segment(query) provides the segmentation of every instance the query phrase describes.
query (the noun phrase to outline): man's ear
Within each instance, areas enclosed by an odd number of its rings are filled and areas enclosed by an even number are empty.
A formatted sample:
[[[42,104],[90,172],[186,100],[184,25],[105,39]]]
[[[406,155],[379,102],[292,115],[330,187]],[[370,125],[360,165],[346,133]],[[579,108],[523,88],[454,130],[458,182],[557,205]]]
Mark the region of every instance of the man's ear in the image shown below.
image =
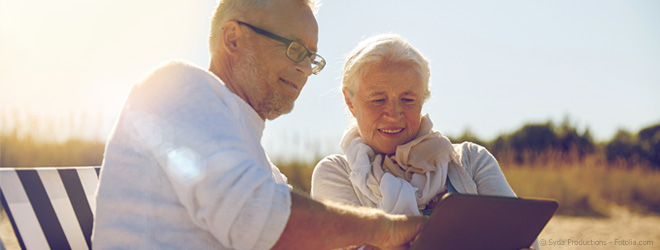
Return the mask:
[[[356,117],[355,110],[353,103],[350,98],[348,93],[346,89],[343,89],[342,92],[344,96],[345,102],[353,116],[354,117]]]
[[[239,42],[243,35],[242,31],[238,23],[234,21],[227,21],[223,26],[222,31],[222,35],[223,41],[221,45],[225,51],[229,54],[233,55],[237,53],[239,49]]]

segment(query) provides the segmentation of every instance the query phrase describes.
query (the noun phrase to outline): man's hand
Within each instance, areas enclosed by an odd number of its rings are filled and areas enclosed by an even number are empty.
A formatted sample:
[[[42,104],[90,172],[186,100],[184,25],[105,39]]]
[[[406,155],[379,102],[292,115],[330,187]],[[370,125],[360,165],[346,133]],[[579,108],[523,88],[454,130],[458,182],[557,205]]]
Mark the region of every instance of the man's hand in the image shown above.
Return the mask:
[[[365,244],[373,245],[382,249],[408,249],[411,242],[418,236],[429,217],[419,216],[393,215],[387,214],[381,210],[372,208],[347,206],[328,202],[323,203],[312,199],[304,193],[292,192],[292,199],[291,214],[285,228],[280,237],[272,249],[327,249],[348,248],[352,250],[351,246],[361,246]]]
[[[421,231],[423,227],[428,221],[428,217],[424,216],[411,216],[399,215],[383,214],[381,225],[375,232],[373,245],[383,250],[396,249],[408,249],[411,243],[418,235]]]

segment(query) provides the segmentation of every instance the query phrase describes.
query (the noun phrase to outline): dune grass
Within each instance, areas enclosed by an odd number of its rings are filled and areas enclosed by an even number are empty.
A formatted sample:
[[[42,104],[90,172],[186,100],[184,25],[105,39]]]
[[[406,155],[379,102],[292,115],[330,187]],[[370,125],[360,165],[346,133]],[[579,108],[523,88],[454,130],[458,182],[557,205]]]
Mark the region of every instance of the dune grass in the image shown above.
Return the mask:
[[[502,164],[502,169],[510,185],[519,197],[525,197],[548,198],[557,200],[560,205],[557,214],[571,216],[609,217],[612,205],[626,208],[632,211],[645,214],[660,214],[660,171],[641,166],[627,167],[603,165],[598,165],[585,161],[580,163],[568,164],[526,165],[516,165]],[[275,163],[289,179],[289,183],[295,188],[305,192],[309,192],[312,172],[316,162],[308,162],[291,161]]]
[[[97,166],[101,165],[104,151],[104,143],[97,141],[91,141],[80,139],[70,139],[63,142],[44,142],[36,141],[31,138],[18,138],[14,136],[9,136],[3,135],[0,139],[0,166],[5,167],[45,167],[68,166]]]
[[[643,167],[636,167],[627,169],[618,167],[606,166],[599,166],[587,164],[573,164],[559,167],[554,166],[514,166],[502,168],[509,183],[519,197],[540,197],[556,199],[560,204],[558,214],[576,216],[607,217],[610,210],[610,206],[614,205],[626,207],[630,210],[643,213],[660,213],[660,193],[658,189],[658,183],[660,183],[660,171],[651,170]]]
[[[516,164],[512,157],[503,154],[497,157],[508,182],[517,194],[522,197],[539,197],[556,199],[561,204],[557,214],[573,216],[607,217],[613,205],[625,207],[634,212],[660,214],[660,171],[643,165],[633,165],[629,163],[609,164],[602,155],[592,155],[585,157],[566,157],[550,151],[538,157],[534,157],[536,164]],[[32,132],[38,129],[30,119],[10,128],[5,122],[6,115],[2,115],[0,131],[0,167],[78,166],[102,165],[104,142],[74,136],[62,141],[39,137],[34,137]],[[311,187],[311,177],[314,167],[319,159],[309,160],[290,155],[286,158],[278,157],[272,160],[288,178],[290,184],[295,188],[308,193]],[[84,127],[77,123],[70,128]]]
[[[557,214],[573,216],[607,217],[612,205],[622,206],[636,212],[660,214],[660,171],[641,166],[629,167],[602,165],[587,162],[565,164],[519,165],[501,163],[502,169],[510,185],[520,197],[538,197],[555,199],[561,204]],[[19,138],[1,134],[0,155],[0,167],[70,166],[101,165],[105,145],[101,142],[78,139],[72,139],[62,142],[39,142],[29,138]],[[311,186],[311,176],[317,160],[308,161],[293,159],[274,159],[275,163],[288,178],[289,183],[296,189],[309,193]]]
[[[101,165],[105,143],[98,138],[93,139],[98,133],[93,131],[100,129],[100,118],[91,116],[84,112],[77,114],[72,114],[67,118],[56,119],[52,118],[43,118],[18,110],[12,110],[13,112],[0,112],[0,167],[28,167],[57,166],[94,166]]]

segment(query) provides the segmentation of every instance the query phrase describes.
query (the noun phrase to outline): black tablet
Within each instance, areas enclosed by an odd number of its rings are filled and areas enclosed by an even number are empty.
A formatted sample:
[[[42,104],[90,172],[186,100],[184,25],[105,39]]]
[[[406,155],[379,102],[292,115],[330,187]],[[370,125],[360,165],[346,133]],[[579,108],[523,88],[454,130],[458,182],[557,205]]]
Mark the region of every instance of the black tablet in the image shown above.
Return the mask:
[[[410,248],[415,250],[428,249],[462,249],[515,250],[530,247],[558,208],[558,203],[553,200],[490,196],[468,195],[450,193],[445,195],[436,207],[430,218],[429,222],[422,231],[419,237]]]

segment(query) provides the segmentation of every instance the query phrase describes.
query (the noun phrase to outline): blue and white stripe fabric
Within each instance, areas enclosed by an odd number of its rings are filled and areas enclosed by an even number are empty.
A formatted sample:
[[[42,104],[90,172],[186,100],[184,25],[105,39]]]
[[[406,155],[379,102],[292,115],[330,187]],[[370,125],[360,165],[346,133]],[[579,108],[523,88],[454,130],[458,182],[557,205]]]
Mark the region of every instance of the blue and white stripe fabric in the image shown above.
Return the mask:
[[[57,168],[0,168],[0,198],[2,205],[10,219],[18,241],[22,249],[91,249],[91,237],[95,207],[94,196],[98,181],[99,167],[59,167]]]

